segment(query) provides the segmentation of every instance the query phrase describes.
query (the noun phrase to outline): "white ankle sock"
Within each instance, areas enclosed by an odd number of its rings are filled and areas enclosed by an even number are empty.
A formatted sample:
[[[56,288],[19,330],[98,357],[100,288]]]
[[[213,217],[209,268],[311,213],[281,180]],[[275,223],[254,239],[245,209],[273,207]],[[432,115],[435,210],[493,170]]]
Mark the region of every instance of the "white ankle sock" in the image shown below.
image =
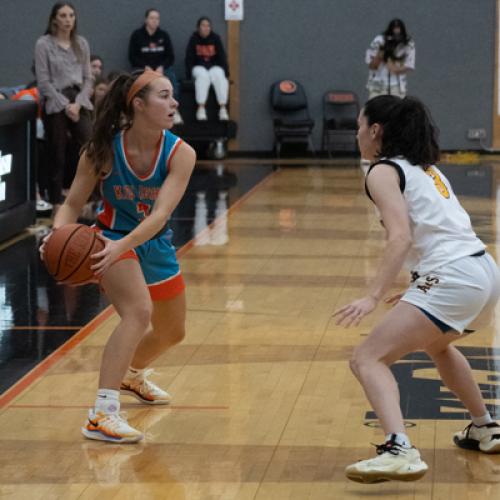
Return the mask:
[[[486,413],[486,414],[480,417],[475,417],[471,415],[471,418],[474,425],[478,427],[486,425],[493,422],[493,420],[489,412]]]
[[[119,391],[108,389],[98,389],[97,394],[95,405],[95,411],[104,413],[108,414],[115,413],[119,413],[120,410]]]
[[[394,433],[392,434],[387,434],[386,437],[386,442],[391,440],[392,439],[398,444],[404,447],[410,448],[411,446],[411,442],[408,436],[404,433]]]

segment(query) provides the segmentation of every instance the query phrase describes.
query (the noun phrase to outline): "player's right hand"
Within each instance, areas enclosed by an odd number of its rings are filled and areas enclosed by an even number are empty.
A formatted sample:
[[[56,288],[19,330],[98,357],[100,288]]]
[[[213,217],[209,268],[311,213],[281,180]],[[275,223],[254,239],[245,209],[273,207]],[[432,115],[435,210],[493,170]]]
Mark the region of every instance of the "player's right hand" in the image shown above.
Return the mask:
[[[53,232],[54,231],[50,231],[42,240],[42,243],[39,248],[40,257],[43,262],[44,259],[44,253],[46,245],[49,239]]]

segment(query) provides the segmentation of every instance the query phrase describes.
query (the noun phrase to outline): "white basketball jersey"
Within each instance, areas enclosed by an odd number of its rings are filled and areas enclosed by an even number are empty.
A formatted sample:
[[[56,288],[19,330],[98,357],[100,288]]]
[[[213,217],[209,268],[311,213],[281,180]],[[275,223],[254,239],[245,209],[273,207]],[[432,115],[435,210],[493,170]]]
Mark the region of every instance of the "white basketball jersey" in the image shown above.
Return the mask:
[[[402,192],[407,204],[413,240],[412,246],[405,262],[405,267],[420,274],[435,270],[439,267],[460,258],[474,254],[485,249],[485,245],[476,235],[473,229],[467,212],[463,209],[455,195],[448,180],[434,165],[425,170],[419,166],[413,165],[401,157],[388,160],[401,168],[400,172]]]

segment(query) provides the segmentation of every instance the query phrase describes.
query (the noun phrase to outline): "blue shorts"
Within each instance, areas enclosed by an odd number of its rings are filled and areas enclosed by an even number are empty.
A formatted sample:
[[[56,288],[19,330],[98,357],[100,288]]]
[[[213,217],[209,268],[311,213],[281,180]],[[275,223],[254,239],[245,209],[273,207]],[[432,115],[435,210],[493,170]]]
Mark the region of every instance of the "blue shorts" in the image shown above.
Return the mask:
[[[124,253],[116,260],[133,259],[138,260],[149,289],[152,300],[168,300],[183,292],[185,288],[185,285],[176,256],[176,251],[171,242],[173,234],[171,230],[167,230],[159,236],[145,242],[134,249]],[[108,229],[101,229],[101,232],[105,237],[115,241],[123,238],[126,234]]]

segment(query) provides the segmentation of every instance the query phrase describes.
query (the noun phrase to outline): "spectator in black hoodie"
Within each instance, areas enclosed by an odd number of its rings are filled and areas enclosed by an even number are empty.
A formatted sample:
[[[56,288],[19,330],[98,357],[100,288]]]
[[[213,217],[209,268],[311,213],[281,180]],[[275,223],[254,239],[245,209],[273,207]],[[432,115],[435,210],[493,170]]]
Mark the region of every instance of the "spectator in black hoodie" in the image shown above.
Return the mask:
[[[205,106],[208,96],[209,88],[212,83],[220,107],[219,114],[219,120],[228,120],[227,104],[229,87],[227,58],[219,35],[212,31],[210,19],[204,16],[197,21],[197,30],[192,35],[189,41],[186,52],[186,78],[193,77],[195,84],[195,94],[198,107],[196,118],[201,121],[207,120]]]
[[[141,70],[150,69],[164,74],[172,83],[175,98],[179,100],[179,84],[173,66],[175,58],[172,44],[169,36],[167,32],[159,28],[160,22],[160,14],[158,10],[151,8],[146,11],[144,25],[132,33],[129,44],[129,60],[133,70]],[[177,109],[174,116],[174,124],[178,124],[182,123],[182,119]]]

